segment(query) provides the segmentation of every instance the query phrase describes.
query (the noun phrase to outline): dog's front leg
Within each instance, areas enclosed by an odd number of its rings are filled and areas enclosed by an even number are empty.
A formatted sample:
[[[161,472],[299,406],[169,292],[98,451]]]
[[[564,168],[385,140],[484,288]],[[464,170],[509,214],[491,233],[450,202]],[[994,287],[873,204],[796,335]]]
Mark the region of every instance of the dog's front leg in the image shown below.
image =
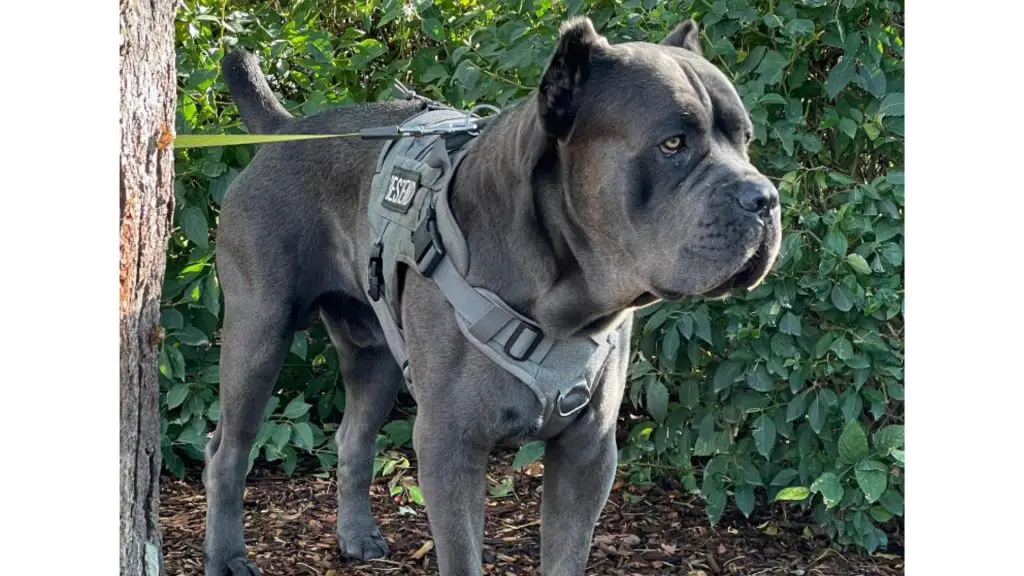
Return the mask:
[[[617,456],[614,428],[598,426],[593,416],[589,414],[560,435],[546,443],[544,463],[543,494],[541,520],[542,545],[540,574],[547,576],[583,576],[596,523],[608,497],[614,478]]]
[[[486,468],[489,449],[471,442],[467,434],[451,421],[435,418],[421,406],[414,425],[414,448],[417,454],[419,483],[426,503],[428,518],[436,548],[440,576],[479,576],[481,572],[484,511],[486,484]]]

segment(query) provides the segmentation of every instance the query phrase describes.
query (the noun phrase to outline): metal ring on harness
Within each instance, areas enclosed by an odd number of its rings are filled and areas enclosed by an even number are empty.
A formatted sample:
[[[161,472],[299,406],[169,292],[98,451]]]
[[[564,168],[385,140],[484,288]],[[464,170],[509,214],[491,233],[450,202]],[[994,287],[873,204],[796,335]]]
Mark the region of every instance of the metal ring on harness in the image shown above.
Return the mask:
[[[591,393],[585,377],[580,379],[566,392],[559,392],[556,401],[556,410],[559,416],[565,418],[573,415],[579,412],[589,404],[591,397]],[[567,400],[574,402],[567,410],[564,402]]]

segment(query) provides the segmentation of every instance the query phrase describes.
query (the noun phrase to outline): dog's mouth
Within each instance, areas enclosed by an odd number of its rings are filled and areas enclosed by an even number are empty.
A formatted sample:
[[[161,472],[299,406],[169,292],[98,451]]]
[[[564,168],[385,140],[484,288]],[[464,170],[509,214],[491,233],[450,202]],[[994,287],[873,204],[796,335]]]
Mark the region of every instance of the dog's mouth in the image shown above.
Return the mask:
[[[739,270],[720,284],[702,293],[705,298],[712,299],[720,299],[725,297],[734,289],[752,290],[761,283],[777,259],[778,251],[770,249],[768,236],[766,235],[760,246],[742,265]]]

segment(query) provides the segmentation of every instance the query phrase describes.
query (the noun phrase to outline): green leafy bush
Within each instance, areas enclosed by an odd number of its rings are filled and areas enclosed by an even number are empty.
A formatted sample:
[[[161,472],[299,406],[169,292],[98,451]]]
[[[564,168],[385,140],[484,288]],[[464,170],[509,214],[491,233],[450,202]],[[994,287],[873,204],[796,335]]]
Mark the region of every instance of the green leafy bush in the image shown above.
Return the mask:
[[[221,2],[186,0],[176,19],[179,85],[178,132],[242,132],[218,70],[224,51],[238,44],[258,54],[288,109],[306,115],[330,106],[390,97],[393,79],[400,79],[425,94],[459,106],[479,102],[504,105],[526,96],[542,72],[562,19],[585,11],[612,41],[660,39],[682,18],[693,16],[701,23],[705,55],[733,80],[755,123],[753,162],[775,179],[782,195],[784,232],[782,256],[772,275],[759,289],[721,302],[691,301],[653,306],[639,312],[626,409],[644,417],[631,419],[619,457],[632,482],[643,483],[670,475],[706,498],[708,520],[718,522],[730,498],[745,516],[758,507],[794,505],[810,509],[823,529],[838,542],[873,550],[886,545],[884,527],[903,512],[903,3],[884,0],[555,1],[486,4],[477,0],[348,2]],[[216,398],[221,303],[213,257],[219,202],[229,183],[251,159],[252,146],[177,151],[175,230],[169,245],[162,319],[168,335],[160,357],[165,464],[180,475],[184,458],[197,459],[220,411]],[[344,409],[344,393],[337,381],[337,361],[321,326],[296,337],[251,456],[295,468],[299,453],[315,456],[324,469],[334,465],[332,434]],[[408,422],[398,420],[382,433],[381,448],[407,445]],[[400,459],[380,458],[376,472],[387,474],[403,469]],[[542,452],[533,445],[516,460],[520,467]]]

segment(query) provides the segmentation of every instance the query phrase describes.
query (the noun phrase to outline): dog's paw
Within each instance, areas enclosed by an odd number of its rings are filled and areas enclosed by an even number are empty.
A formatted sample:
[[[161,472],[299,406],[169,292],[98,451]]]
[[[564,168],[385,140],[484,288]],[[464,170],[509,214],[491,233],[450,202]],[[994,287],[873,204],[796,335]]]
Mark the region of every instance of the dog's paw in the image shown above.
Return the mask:
[[[214,566],[208,563],[205,572],[207,576],[260,576],[260,572],[252,562],[244,557],[236,557],[228,561],[219,567]]]
[[[388,546],[378,529],[374,526],[371,532],[359,534],[346,534],[338,533],[338,540],[341,556],[361,560],[367,560],[385,557],[388,553]]]

